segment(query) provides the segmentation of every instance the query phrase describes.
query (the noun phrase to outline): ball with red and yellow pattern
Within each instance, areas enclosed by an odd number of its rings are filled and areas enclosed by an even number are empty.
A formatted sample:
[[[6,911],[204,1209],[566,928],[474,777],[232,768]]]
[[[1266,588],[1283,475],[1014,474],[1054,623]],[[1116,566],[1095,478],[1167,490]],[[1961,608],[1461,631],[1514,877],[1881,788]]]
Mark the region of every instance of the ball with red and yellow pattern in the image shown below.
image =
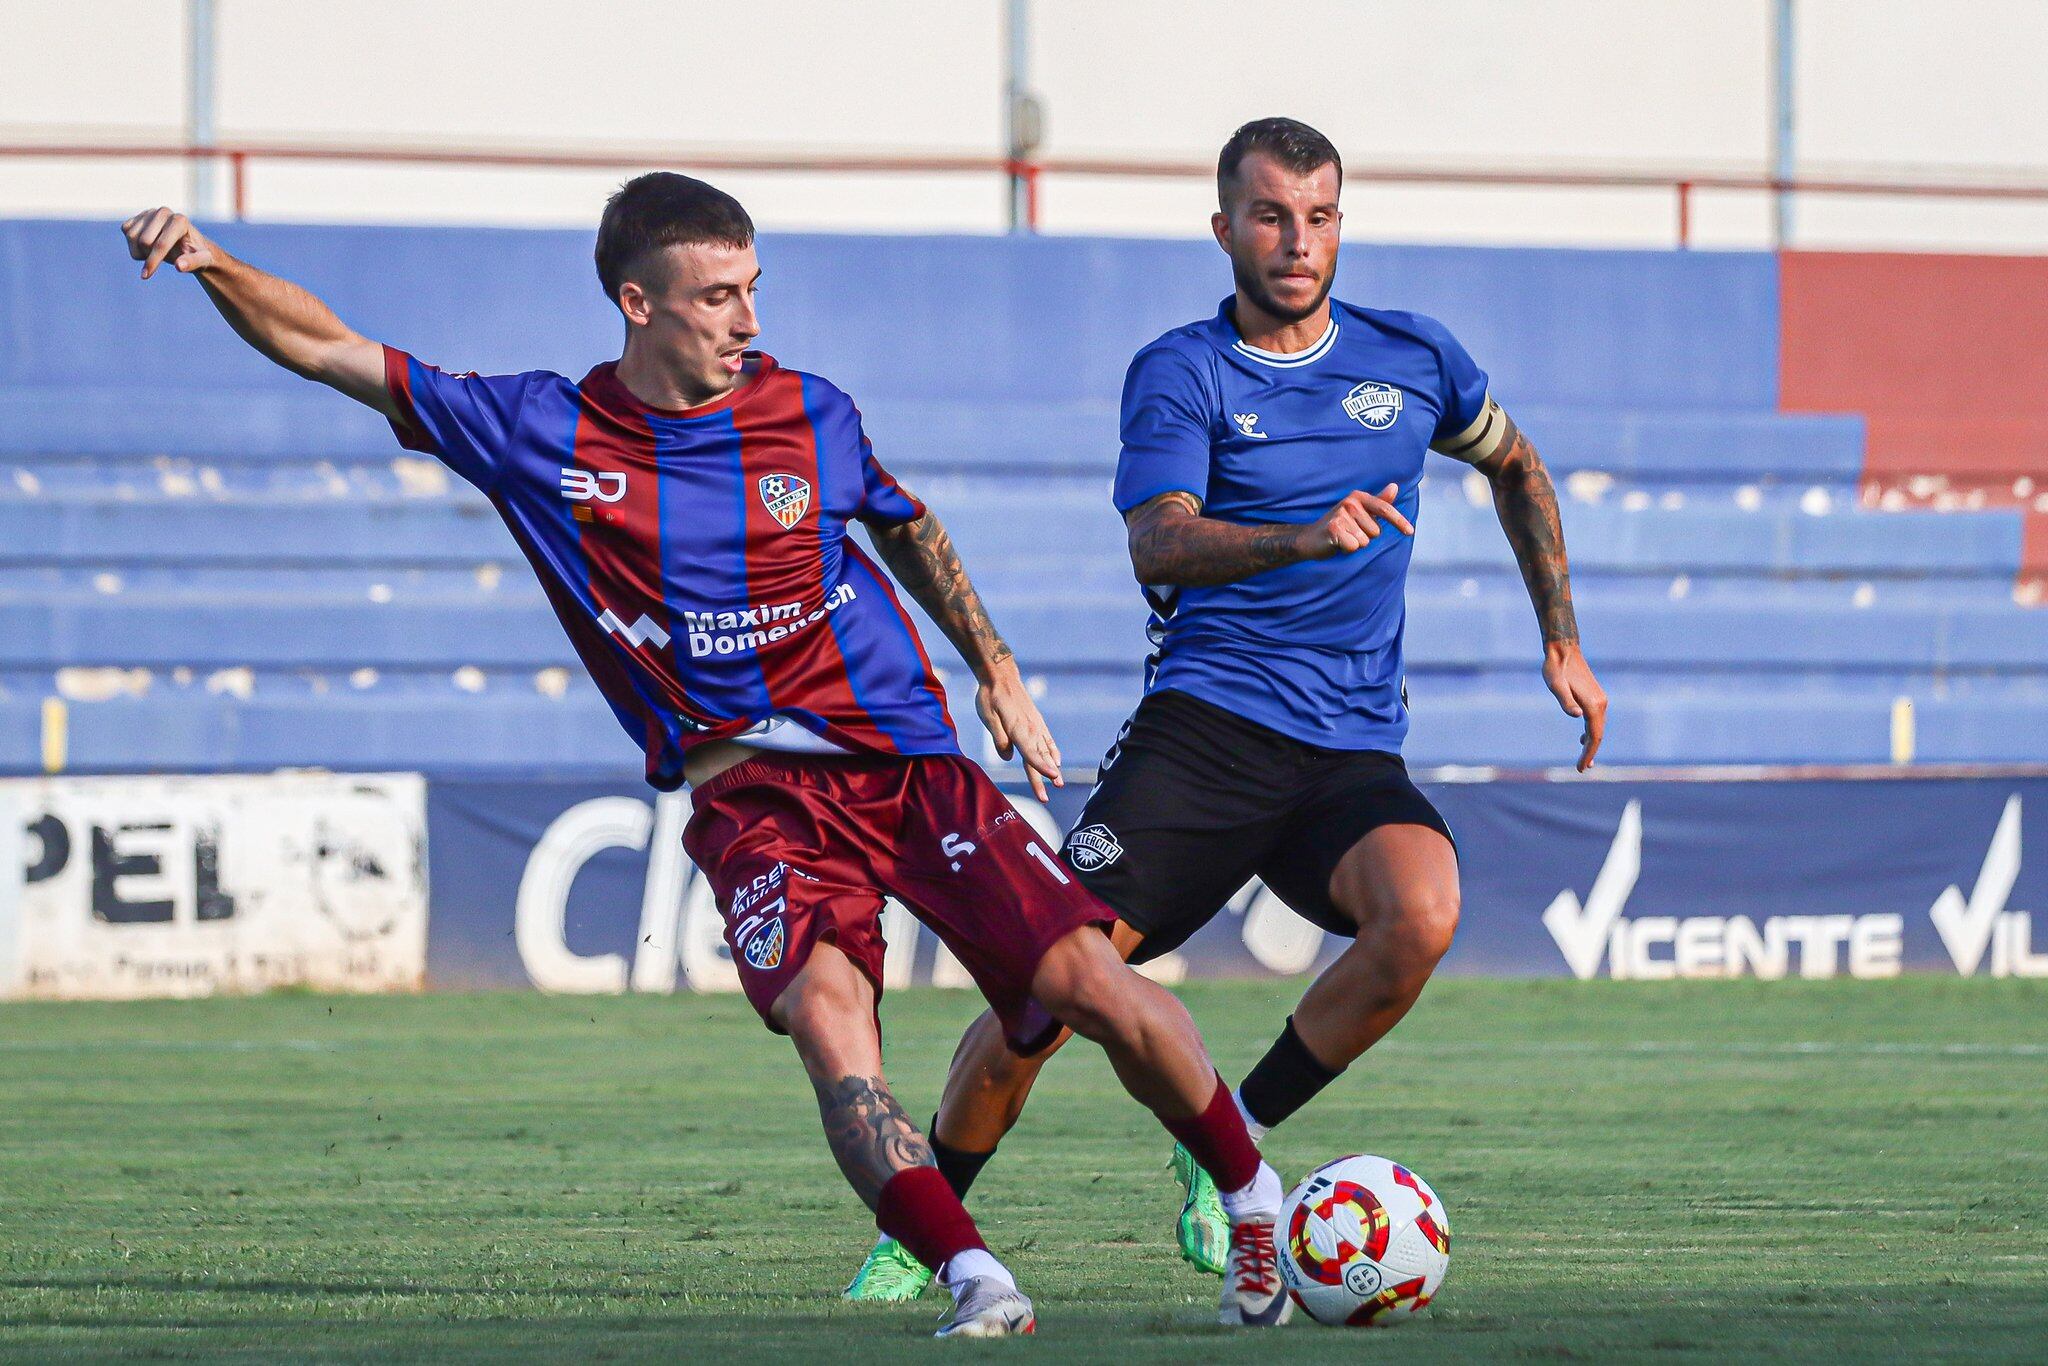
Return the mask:
[[[1288,1197],[1281,1214],[1281,1270],[1290,1295],[1301,1309],[1321,1323],[1336,1326],[1384,1325],[1404,1321],[1425,1308],[1435,1297],[1449,1267],[1450,1223],[1442,1202],[1427,1184],[1405,1168],[1381,1157],[1358,1155],[1332,1161],[1310,1173]]]

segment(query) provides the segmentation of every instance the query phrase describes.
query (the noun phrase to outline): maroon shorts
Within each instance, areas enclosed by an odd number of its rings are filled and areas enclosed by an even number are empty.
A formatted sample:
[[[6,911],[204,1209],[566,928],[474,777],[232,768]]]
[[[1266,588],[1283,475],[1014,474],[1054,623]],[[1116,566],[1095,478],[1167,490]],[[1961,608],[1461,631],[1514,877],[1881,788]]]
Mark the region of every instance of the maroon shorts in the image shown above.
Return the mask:
[[[1049,1042],[1059,1025],[1030,995],[1030,986],[1045,950],[1080,926],[1111,924],[1115,915],[1075,880],[1070,870],[977,766],[959,755],[894,758],[765,755],[738,763],[692,791],[693,812],[683,835],[686,850],[714,887],[727,941],[745,993],[772,1030],[771,1007],[822,939],[831,941],[866,973],[880,999],[884,950],[880,921],[886,895],[901,900],[956,955],[1000,1019],[1012,1049],[1031,1053]]]

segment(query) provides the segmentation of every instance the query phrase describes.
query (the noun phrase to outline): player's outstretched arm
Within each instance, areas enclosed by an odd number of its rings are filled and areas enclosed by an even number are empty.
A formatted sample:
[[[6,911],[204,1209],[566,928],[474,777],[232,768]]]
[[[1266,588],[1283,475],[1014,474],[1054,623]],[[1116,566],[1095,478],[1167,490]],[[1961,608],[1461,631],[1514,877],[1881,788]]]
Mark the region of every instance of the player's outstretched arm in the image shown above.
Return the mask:
[[[1188,491],[1168,491],[1141,504],[1126,514],[1128,544],[1137,580],[1151,586],[1200,587],[1231,583],[1280,566],[1352,553],[1376,539],[1388,525],[1412,536],[1413,527],[1393,504],[1399,488],[1390,483],[1376,495],[1354,490],[1313,524],[1240,525],[1202,516],[1202,502]]]
[[[1553,484],[1536,449],[1499,404],[1489,397],[1480,416],[1463,432],[1436,449],[1477,469],[1489,479],[1499,520],[1511,544],[1537,615],[1545,646],[1544,679],[1565,711],[1585,722],[1578,770],[1590,769],[1603,737],[1607,698],[1581,652],[1559,510]]]
[[[383,348],[351,330],[321,301],[303,289],[237,259],[199,232],[186,216],[161,207],[133,215],[121,226],[132,259],[143,261],[142,279],[150,279],[163,264],[196,277],[221,315],[240,336],[265,357],[300,376],[322,382],[392,418],[398,415],[385,386]]]
[[[950,538],[935,513],[928,512],[910,523],[868,523],[875,548],[897,581],[932,618],[971,667],[977,680],[976,707],[1002,758],[1020,757],[1036,797],[1047,800],[1046,780],[1062,786],[1060,753],[1040,712],[1025,687],[1012,650],[996,630]]]

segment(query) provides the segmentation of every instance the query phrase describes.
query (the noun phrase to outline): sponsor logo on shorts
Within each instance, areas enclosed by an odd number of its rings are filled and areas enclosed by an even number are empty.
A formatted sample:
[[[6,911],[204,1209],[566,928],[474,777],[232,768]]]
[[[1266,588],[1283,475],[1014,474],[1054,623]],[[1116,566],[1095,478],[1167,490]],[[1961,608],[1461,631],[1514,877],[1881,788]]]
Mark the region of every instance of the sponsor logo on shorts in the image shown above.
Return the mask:
[[[778,916],[756,930],[746,942],[742,952],[747,962],[758,970],[766,971],[776,969],[782,962],[786,940],[784,921]]]
[[[758,909],[765,899],[780,892],[786,874],[792,871],[786,863],[779,862],[770,869],[735,889],[731,901],[729,917],[736,920]]]
[[[1392,427],[1401,412],[1403,397],[1401,390],[1391,385],[1375,381],[1366,381],[1354,386],[1341,404],[1345,413],[1372,431],[1382,431]]]
[[[1098,823],[1077,829],[1070,834],[1064,851],[1069,862],[1080,872],[1094,872],[1116,861],[1124,851],[1123,847],[1107,826]]]
[[[976,852],[978,846],[957,833],[947,833],[941,841],[941,853],[950,860],[950,869],[955,872],[961,871],[962,860]]]

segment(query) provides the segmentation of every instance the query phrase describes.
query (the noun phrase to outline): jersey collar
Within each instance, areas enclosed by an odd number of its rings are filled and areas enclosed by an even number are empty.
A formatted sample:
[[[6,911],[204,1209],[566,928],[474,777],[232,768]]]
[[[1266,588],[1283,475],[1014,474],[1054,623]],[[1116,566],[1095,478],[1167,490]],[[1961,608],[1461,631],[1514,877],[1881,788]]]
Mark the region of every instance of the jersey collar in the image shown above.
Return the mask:
[[[747,401],[764,387],[779,367],[773,357],[763,352],[747,351],[744,361],[752,372],[746,381],[719,399],[695,407],[676,409],[656,407],[642,402],[616,377],[616,361],[605,362],[594,367],[578,386],[586,398],[596,407],[612,415],[651,416],[674,419],[698,418],[722,412]]]
[[[1217,334],[1234,354],[1266,367],[1277,369],[1301,368],[1312,364],[1328,353],[1336,342],[1339,332],[1336,309],[1332,306],[1326,330],[1316,342],[1302,351],[1291,353],[1275,352],[1252,346],[1245,342],[1238,331],[1231,313],[1234,297],[1223,300],[1217,316]]]

